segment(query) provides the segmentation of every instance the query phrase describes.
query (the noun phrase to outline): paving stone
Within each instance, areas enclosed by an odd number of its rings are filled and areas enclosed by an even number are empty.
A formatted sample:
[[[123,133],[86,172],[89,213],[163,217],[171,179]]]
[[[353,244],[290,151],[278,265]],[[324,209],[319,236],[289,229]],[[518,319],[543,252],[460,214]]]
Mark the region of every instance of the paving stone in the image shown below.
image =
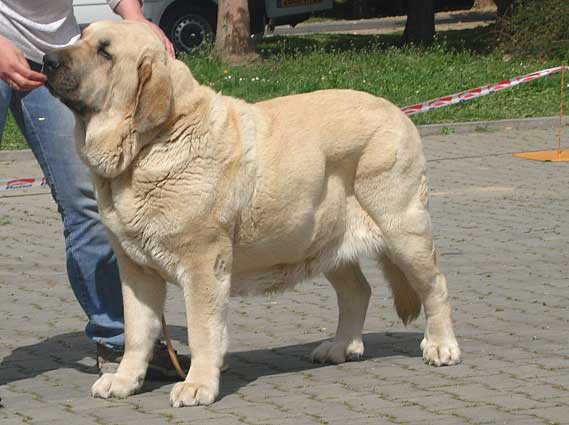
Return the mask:
[[[437,418],[433,420],[422,420],[409,422],[405,422],[405,425],[471,425],[474,423],[466,419],[453,416],[444,417]]]
[[[449,394],[439,393],[434,393],[436,394],[414,398],[409,398],[407,402],[416,404],[431,412],[443,412],[446,410],[470,407],[480,404],[478,402],[461,400],[454,396]]]
[[[371,416],[356,419],[354,418],[323,421],[316,422],[320,425],[361,425],[380,424],[390,425],[398,423],[392,421],[388,418],[384,416]],[[279,425],[276,422],[275,425]]]
[[[392,409],[390,409],[388,413],[391,420],[401,423],[405,423],[415,421],[421,421],[433,423],[439,420],[446,420],[452,418],[452,416],[446,413],[440,412],[431,412],[420,406],[414,405],[406,405],[408,406],[399,407]]]
[[[493,397],[492,403],[506,411],[516,410],[523,409],[546,408],[554,406],[554,402],[549,400],[544,402],[538,401],[533,400],[528,397],[520,395],[514,394],[509,394],[501,396]]]
[[[207,419],[200,419],[199,424],[202,425],[242,425],[248,423],[234,416],[224,416],[220,417]],[[187,421],[175,421],[172,423],[180,424],[184,424],[193,423],[189,420]],[[151,425],[153,424],[148,424]]]
[[[35,407],[14,411],[15,414],[19,414],[23,417],[26,417],[29,422],[38,423],[59,421],[61,423],[75,423],[80,422],[83,418],[78,415],[70,413],[60,406],[54,405],[48,405],[40,407]]]
[[[387,413],[393,408],[397,407],[399,405],[395,402],[383,399],[378,395],[374,394],[372,395],[362,395],[348,399],[344,399],[343,402],[352,410],[366,414],[370,414],[376,412],[383,413]],[[323,400],[330,400],[327,398]]]
[[[531,386],[521,386],[515,389],[516,393],[525,395],[532,399],[542,401],[547,401],[549,402],[553,399],[566,398],[568,390],[551,385],[547,384],[535,384]]]
[[[565,405],[565,406],[552,407],[541,409],[532,409],[529,413],[540,418],[542,418],[554,423],[563,424],[569,424],[569,406]]]

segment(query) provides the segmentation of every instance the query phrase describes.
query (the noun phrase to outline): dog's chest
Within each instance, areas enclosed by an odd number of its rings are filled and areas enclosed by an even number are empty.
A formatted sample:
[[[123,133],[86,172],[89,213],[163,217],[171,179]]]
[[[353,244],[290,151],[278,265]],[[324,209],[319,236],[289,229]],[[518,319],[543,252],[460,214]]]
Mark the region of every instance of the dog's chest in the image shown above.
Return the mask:
[[[117,228],[115,232],[123,249],[129,257],[139,264],[149,266],[162,263],[166,248],[161,237],[166,233],[166,227],[164,224],[164,220],[147,205],[132,197],[133,201],[129,203],[127,199],[117,199],[115,205],[118,219]]]
[[[138,264],[156,269],[163,275],[174,276],[180,259],[181,247],[188,243],[194,233],[193,226],[198,216],[203,216],[210,206],[203,199],[216,192],[207,184],[208,180],[199,173],[190,173],[182,167],[157,167],[149,168],[140,163],[129,175],[112,181],[109,188],[109,196],[112,213],[106,220],[107,225],[116,236],[126,254]]]
[[[168,194],[168,188],[164,189],[167,193],[157,197],[157,193],[161,192],[157,183],[147,184],[135,184],[131,181],[127,183],[118,181],[111,184],[109,194],[111,208],[104,218],[107,225],[116,238],[127,255],[138,264],[156,269],[167,275],[175,262],[175,258],[172,254],[171,240],[180,233],[179,224],[176,216],[173,212],[180,206],[176,205],[174,194]]]

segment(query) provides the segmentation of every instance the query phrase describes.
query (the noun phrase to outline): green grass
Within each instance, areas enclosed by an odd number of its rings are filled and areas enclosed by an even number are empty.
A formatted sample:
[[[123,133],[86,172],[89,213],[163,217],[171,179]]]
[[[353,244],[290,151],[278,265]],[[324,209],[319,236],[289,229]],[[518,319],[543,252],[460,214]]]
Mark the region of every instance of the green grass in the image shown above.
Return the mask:
[[[11,114],[9,114],[4,130],[2,138],[0,142],[0,150],[7,150],[26,149],[27,145],[23,136],[19,130]]]
[[[263,59],[255,64],[242,67],[229,67],[213,59],[207,50],[183,58],[199,81],[225,94],[239,97],[254,102],[278,96],[330,88],[348,88],[366,91],[386,98],[398,105],[404,106],[554,66],[561,64],[554,61],[546,62],[530,59],[505,61],[491,49],[491,28],[479,28],[472,30],[450,31],[438,35],[436,43],[429,47],[404,47],[399,44],[400,34],[380,35],[320,35],[285,37],[267,37],[259,43],[258,50]],[[413,116],[413,120],[418,124],[504,119],[557,115],[559,111],[559,75],[554,75],[468,102]],[[23,141],[15,128],[13,121],[8,121],[1,149],[25,148]]]

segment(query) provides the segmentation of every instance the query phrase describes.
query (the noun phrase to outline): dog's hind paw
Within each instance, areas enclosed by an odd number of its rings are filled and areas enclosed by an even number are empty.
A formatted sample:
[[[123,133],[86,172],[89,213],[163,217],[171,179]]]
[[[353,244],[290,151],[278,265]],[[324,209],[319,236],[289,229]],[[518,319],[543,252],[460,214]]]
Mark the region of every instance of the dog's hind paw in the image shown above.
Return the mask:
[[[94,383],[91,389],[91,393],[93,397],[104,398],[116,397],[117,398],[125,398],[135,393],[142,386],[142,382],[137,380],[111,373],[105,373]]]
[[[455,365],[461,363],[461,354],[460,349],[456,341],[436,343],[424,338],[420,345],[423,352],[423,359],[426,364],[437,366]]]

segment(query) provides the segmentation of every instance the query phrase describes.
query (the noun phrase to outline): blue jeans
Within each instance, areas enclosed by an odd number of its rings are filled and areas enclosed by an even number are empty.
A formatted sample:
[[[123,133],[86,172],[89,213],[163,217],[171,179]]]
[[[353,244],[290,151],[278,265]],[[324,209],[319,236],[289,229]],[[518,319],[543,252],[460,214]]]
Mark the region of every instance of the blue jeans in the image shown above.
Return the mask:
[[[79,158],[76,151],[74,136],[75,119],[73,113],[57,99],[43,86],[31,91],[16,91],[0,80],[0,142],[9,109],[25,137],[43,172],[63,220],[66,251],[66,262],[69,281],[76,297],[88,318],[86,333],[89,338],[116,350],[124,350],[124,328],[122,295],[118,268],[105,227],[100,221],[89,171]]]

